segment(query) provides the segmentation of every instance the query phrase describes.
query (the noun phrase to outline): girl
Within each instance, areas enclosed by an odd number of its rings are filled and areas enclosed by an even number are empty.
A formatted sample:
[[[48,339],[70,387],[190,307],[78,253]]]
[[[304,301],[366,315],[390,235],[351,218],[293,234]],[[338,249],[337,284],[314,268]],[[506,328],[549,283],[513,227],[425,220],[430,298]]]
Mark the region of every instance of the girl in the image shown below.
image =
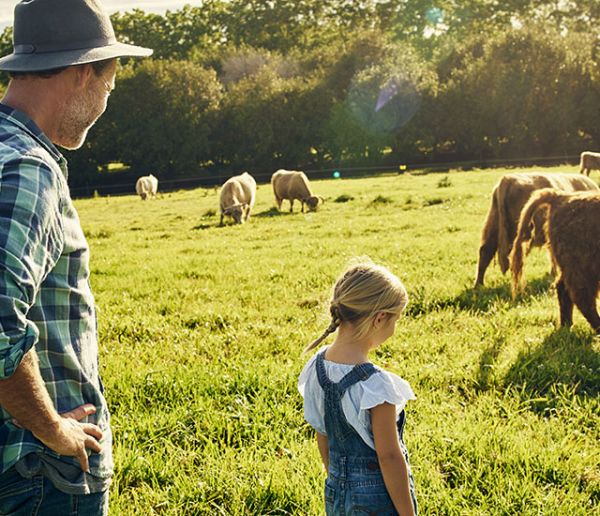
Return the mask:
[[[317,430],[317,443],[328,476],[325,483],[325,505],[327,516],[366,514],[410,516],[417,513],[417,506],[407,450],[403,441],[403,431],[405,420],[404,408],[408,400],[415,399],[414,393],[406,381],[373,365],[368,360],[368,353],[393,335],[396,323],[408,300],[406,290],[398,278],[385,268],[369,262],[351,266],[336,282],[330,304],[331,323],[322,335],[307,347],[305,351],[315,348],[331,333],[338,332],[333,344],[322,349],[309,360],[299,377],[298,388],[304,399],[305,420]]]

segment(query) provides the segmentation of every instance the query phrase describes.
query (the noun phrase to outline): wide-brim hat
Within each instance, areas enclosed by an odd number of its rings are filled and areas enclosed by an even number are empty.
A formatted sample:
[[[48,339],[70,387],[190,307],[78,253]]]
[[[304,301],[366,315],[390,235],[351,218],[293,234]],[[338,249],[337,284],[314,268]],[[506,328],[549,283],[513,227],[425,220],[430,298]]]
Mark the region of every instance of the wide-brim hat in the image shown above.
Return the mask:
[[[144,57],[152,54],[153,49],[117,42],[109,16],[97,0],[22,0],[15,8],[14,15],[13,38],[14,49],[13,53],[0,59],[0,70],[12,72],[31,72],[48,70],[120,57]]]

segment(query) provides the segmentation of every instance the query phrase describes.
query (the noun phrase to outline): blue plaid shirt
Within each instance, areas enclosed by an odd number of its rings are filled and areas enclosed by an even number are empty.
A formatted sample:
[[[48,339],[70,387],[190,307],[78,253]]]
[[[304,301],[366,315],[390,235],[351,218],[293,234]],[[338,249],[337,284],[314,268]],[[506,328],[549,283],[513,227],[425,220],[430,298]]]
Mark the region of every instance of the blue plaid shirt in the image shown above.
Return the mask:
[[[93,403],[97,412],[85,420],[99,426],[104,434],[102,442],[103,452],[90,454],[90,481],[78,479],[75,483],[84,485],[83,491],[91,490],[86,485],[108,485],[113,469],[109,415],[98,368],[97,326],[94,301],[89,282],[89,249],[68,190],[66,160],[30,118],[22,113],[0,103],[0,379],[8,378],[14,373],[25,353],[34,346],[39,360],[41,375],[56,409],[60,414],[85,403]],[[79,464],[74,458],[61,456],[46,447],[29,432],[12,424],[10,415],[0,406],[0,474],[32,453],[70,471]]]

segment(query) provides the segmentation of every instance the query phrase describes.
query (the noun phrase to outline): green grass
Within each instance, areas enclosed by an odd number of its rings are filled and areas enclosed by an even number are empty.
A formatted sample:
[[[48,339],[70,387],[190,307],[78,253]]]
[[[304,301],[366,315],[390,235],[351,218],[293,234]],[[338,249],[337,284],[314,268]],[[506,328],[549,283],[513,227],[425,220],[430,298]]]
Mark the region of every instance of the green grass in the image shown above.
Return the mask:
[[[600,344],[578,312],[572,332],[557,328],[558,310],[545,252],[536,248],[526,260],[527,288],[516,302],[511,301],[508,279],[492,264],[482,289],[472,291],[481,228],[493,186],[504,171],[450,172],[440,198],[440,175],[379,175],[371,178],[313,182],[315,193],[330,199],[347,196],[348,203],[325,203],[317,213],[278,213],[268,185],[260,186],[252,218],[247,225],[218,227],[217,191],[201,189],[161,195],[155,200],[143,202],[134,196],[80,200],[76,204],[92,250],[92,283],[99,308],[101,365],[115,434],[116,477],[111,492],[111,514],[308,514],[322,514],[322,471],[312,430],[304,422],[296,380],[305,360],[300,351],[327,326],[326,303],[329,290],[342,268],[353,256],[366,255],[389,266],[406,284],[411,300],[394,336],[375,353],[374,361],[409,380],[419,399],[409,405],[406,431],[422,514],[459,515],[600,515]]]

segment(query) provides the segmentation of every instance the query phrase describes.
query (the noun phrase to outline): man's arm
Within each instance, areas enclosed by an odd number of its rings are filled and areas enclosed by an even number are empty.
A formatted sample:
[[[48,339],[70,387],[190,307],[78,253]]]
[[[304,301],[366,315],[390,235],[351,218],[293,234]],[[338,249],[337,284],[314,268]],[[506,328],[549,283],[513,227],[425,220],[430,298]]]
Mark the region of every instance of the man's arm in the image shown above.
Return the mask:
[[[63,244],[60,201],[54,173],[41,159],[29,156],[3,164],[0,168],[1,181],[0,196],[0,404],[20,426],[30,431],[47,446],[60,454],[77,457],[84,471],[90,470],[85,448],[100,452],[100,445],[96,440],[102,436],[99,428],[94,425],[78,423],[78,419],[90,414],[88,406],[79,407],[62,417],[57,413],[41,376],[34,347],[39,333],[35,324],[28,319],[28,313],[45,278],[60,256]]]
[[[96,425],[78,422],[74,419],[60,417],[54,408],[40,374],[35,350],[31,350],[23,358],[11,378],[0,380],[0,405],[4,408],[17,420],[19,425],[31,431],[35,436],[47,446],[61,455],[72,456],[78,459],[84,471],[89,472],[89,466],[86,448],[96,452],[101,452],[101,447],[97,440],[102,439],[102,433]],[[89,415],[89,410],[82,415]]]

